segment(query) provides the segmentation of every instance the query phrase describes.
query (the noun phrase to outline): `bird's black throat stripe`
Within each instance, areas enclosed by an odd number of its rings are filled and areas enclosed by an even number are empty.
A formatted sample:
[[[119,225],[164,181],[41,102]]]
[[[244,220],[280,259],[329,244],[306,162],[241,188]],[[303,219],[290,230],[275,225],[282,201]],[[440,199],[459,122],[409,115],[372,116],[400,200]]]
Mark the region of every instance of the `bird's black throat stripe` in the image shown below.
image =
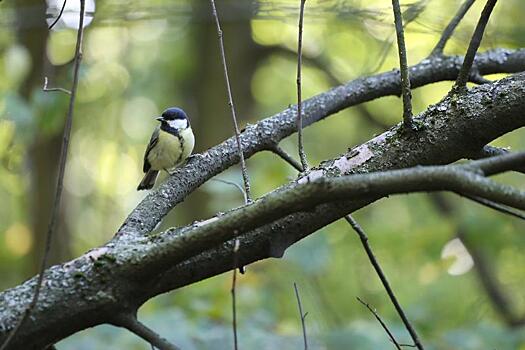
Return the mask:
[[[178,131],[176,135],[179,141],[180,145],[180,153],[178,159],[177,158],[176,164],[179,164],[181,162],[184,151],[184,140],[182,136]]]

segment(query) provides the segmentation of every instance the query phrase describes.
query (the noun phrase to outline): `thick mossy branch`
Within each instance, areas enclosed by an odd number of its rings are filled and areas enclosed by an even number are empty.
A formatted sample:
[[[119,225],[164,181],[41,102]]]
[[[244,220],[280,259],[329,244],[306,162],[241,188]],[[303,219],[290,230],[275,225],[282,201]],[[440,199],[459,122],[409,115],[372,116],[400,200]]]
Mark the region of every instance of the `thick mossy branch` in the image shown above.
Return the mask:
[[[184,200],[186,196],[212,177],[239,162],[236,141],[233,137],[211,148],[180,169],[155,191],[145,198],[131,213],[117,233],[117,239],[123,236],[141,236],[153,230],[164,216],[176,205]],[[400,95],[400,78],[397,70],[354,80],[308,99],[303,102],[304,113],[303,126],[309,126],[345,108],[390,95]],[[247,158],[260,151],[269,150],[278,142],[296,132],[296,106],[292,106],[281,112],[246,128],[241,134],[242,147]],[[440,81],[455,81],[463,61],[461,56],[444,57],[440,56],[426,59],[409,69],[412,89]],[[525,70],[525,49],[515,51],[499,49],[476,55],[475,64],[481,74],[506,73],[515,73]]]
[[[406,170],[395,173],[369,173],[410,167],[418,165],[447,164],[462,158],[502,135],[525,125],[525,74],[519,74],[497,82],[473,88],[460,98],[448,97],[413,119],[421,126],[419,133],[407,133],[400,125],[305,174],[304,178],[283,187],[251,205],[205,222],[152,237],[147,235],[168,210],[207,179],[239,161],[234,137],[191,161],[137,207],[112,241],[74,260],[47,270],[40,303],[36,307],[32,317],[13,341],[11,349],[40,349],[85,328],[107,322],[117,313],[136,308],[153,296],[229,270],[231,266],[234,240],[224,241],[237,235],[243,248],[238,253],[238,264],[245,265],[264,258],[281,256],[287,247],[331,222],[388,194],[419,190],[449,190],[468,193],[519,208],[523,203],[522,194],[486,179],[482,175],[457,166],[442,168],[436,167]],[[305,101],[305,124],[311,124],[347,106],[386,95],[399,93],[399,77],[393,72],[370,78],[360,79]],[[241,136],[246,156],[268,148],[295,131],[295,111],[294,107],[248,128]],[[34,279],[0,294],[0,304],[7,307],[0,309],[0,342],[31,298],[35,283]],[[415,87],[442,79],[453,79],[461,60],[441,58],[435,61],[425,61],[411,74]],[[496,51],[485,55],[478,65],[485,73],[499,71],[514,70],[525,62],[516,57],[523,57],[524,52]],[[383,181],[395,181],[386,187],[376,187]],[[411,179],[413,187],[407,187],[407,176],[421,177]],[[207,236],[213,230],[217,235]]]

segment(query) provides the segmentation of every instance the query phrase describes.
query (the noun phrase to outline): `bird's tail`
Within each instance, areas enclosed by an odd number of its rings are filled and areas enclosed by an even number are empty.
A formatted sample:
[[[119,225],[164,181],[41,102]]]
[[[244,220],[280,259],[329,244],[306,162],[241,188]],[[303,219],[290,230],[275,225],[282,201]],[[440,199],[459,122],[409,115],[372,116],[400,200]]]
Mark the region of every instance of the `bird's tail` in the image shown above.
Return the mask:
[[[151,189],[154,185],[159,172],[159,171],[151,169],[147,171],[139,185],[138,184],[137,190],[147,190]]]

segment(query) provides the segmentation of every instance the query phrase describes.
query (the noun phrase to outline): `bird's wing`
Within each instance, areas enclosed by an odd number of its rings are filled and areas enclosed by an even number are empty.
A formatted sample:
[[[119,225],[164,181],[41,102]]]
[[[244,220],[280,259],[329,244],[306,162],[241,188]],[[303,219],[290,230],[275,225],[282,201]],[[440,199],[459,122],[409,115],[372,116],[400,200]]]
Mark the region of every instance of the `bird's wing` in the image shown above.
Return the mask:
[[[149,164],[148,157],[149,153],[154,146],[158,143],[159,137],[160,126],[157,126],[152,134],[144,155],[144,157],[143,172],[146,173],[151,167],[150,162]]]

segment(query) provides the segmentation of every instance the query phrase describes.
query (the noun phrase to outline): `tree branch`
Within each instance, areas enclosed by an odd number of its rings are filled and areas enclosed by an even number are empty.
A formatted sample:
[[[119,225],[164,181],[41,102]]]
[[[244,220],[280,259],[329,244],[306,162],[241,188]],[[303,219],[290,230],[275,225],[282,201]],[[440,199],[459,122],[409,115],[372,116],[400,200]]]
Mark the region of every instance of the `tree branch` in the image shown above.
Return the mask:
[[[127,313],[116,315],[113,319],[113,323],[117,326],[119,326],[127,329],[160,350],[180,350],[180,348],[176,346],[139,321],[137,319],[135,315]]]
[[[277,144],[271,146],[269,150],[278,156],[285,161],[290,165],[300,172],[304,172],[304,169],[301,164],[301,163],[297,162],[296,160]]]
[[[459,24],[472,5],[474,4],[475,0],[465,0],[461,7],[460,7],[455,15],[451,20],[444,30],[438,42],[432,51],[431,56],[444,54],[442,53],[448,41]]]
[[[509,153],[509,149],[501,148],[488,145],[485,145],[484,147],[480,149],[473,152],[467,156],[467,158],[472,159],[481,159],[496,156],[505,154]],[[518,172],[525,173],[525,164],[523,165],[519,165],[513,170]]]
[[[240,242],[237,238],[234,243],[233,252],[233,257],[232,280],[232,285],[230,290],[232,299],[232,325],[234,340],[234,349],[237,350],[238,348],[237,324],[236,300],[236,285],[237,277],[238,257],[238,253],[240,245]]]
[[[404,37],[403,22],[399,4],[399,0],[392,0],[393,9],[397,39],[399,60],[400,62],[401,88],[403,103],[403,118],[405,127],[409,129],[415,129],[412,120],[412,109],[410,81],[407,60],[407,55]]]
[[[350,215],[346,215],[344,218],[350,225],[357,234],[368,257],[370,262],[379,278],[397,312],[410,335],[416,347],[421,350],[424,348],[415,329],[411,324],[393,291],[388,280],[374,254],[368,241],[368,237],[364,231],[354,218]],[[368,307],[380,322],[383,327],[387,332],[396,346],[399,348],[393,337],[384,324],[373,310],[368,305],[364,303],[358,298],[358,300]]]
[[[474,60],[477,51],[480,45],[484,32],[484,31],[497,0],[488,0],[483,10],[470,42],[464,61],[458,76],[453,90],[458,91],[466,88],[466,84],[468,80]]]
[[[477,197],[465,196],[467,198],[482,205],[500,212],[520,219],[525,220],[525,213],[522,212],[490,201],[482,198]]]
[[[68,152],[70,137],[72,126],[74,107],[78,83],[80,63],[82,58],[82,50],[83,28],[85,9],[85,0],[80,0],[79,26],[77,31],[77,35],[73,73],[73,79],[68,110],[65,123],[60,154],[58,176],[54,200],[52,205],[51,214],[45,241],[44,251],[37,281],[32,299],[18,321],[16,325],[5,339],[1,343],[0,350],[6,349],[11,341],[15,338],[17,333],[21,328],[29,317],[38,302],[44,279],[44,272],[47,267],[49,254],[51,247],[53,235],[56,229],[63,189],[63,183]],[[47,79],[46,77],[44,89],[47,88]]]
[[[396,348],[396,349],[401,350],[401,347],[391,332],[383,321],[375,310],[367,303],[358,297],[356,297],[358,301],[362,304],[373,314],[376,319],[380,324],[387,334],[389,338]]]
[[[297,121],[296,119],[298,138],[298,153],[300,158],[302,169],[303,167],[304,171],[308,170],[308,164],[306,156],[304,149],[302,127],[303,129],[302,96],[301,78],[302,58],[302,43],[303,27],[304,9],[306,0],[300,0],[300,11],[298,29],[298,38],[297,61],[297,76],[296,80],[297,88]]]
[[[308,345],[306,329],[305,321],[306,317],[308,314],[308,312],[304,313],[303,312],[301,300],[298,289],[297,285],[294,281],[293,285],[298,306],[298,309],[300,316],[302,331],[303,336],[304,350],[308,350]]]
[[[233,123],[238,154],[240,160],[241,170],[243,180],[246,194],[247,202],[251,201],[251,191],[248,173],[242,146],[240,139],[240,133],[237,121],[229,78],[223,40],[223,33],[220,24],[219,19],[214,0],[210,0],[211,7],[217,30],[220,52],[226,86],[228,98],[228,104],[230,108]]]
[[[149,196],[132,212],[112,241],[70,262],[50,268],[45,273],[50,287],[43,290],[43,303],[35,308],[33,315],[10,348],[39,349],[79,330],[105,322],[123,308],[137,307],[153,296],[229,270],[234,240],[209,242],[197,248],[194,233],[228,228],[241,212],[235,211],[223,216],[160,235],[147,235],[170,209],[206,180],[227,168],[239,160],[233,137],[186,164]],[[343,183],[333,182],[343,175],[365,173],[429,164],[446,164],[460,159],[505,133],[523,126],[522,112],[525,108],[524,86],[525,74],[519,74],[494,83],[472,88],[459,101],[448,97],[417,117],[422,126],[416,137],[411,133],[404,133],[399,125],[342,156],[325,162],[305,175],[312,181],[316,175],[327,179],[293,185],[285,190],[315,197],[301,200],[283,211],[277,206],[277,213],[268,206],[268,196],[241,210],[248,215],[258,213],[245,223],[240,221],[239,239],[243,248],[239,253],[239,264],[245,265],[264,258],[281,256],[288,246],[331,222],[378,199],[380,193],[368,193],[373,188],[353,177],[345,177]],[[309,125],[345,107],[399,91],[399,74],[389,73],[357,80],[305,101],[305,123]],[[266,119],[246,129],[240,136],[245,154],[250,155],[265,149],[295,131],[295,115],[293,107],[273,117]],[[518,197],[500,198],[492,190],[508,190],[463,167],[454,169],[453,174],[439,171],[431,177],[440,176],[448,187],[453,182],[457,185],[466,173],[471,194],[512,205],[523,202]],[[11,306],[0,312],[0,341],[4,338],[30,298],[36,281],[32,279],[22,285],[0,293],[0,304]],[[412,78],[417,86],[441,79],[453,79],[459,67],[460,58],[427,59],[415,68]],[[511,71],[523,66],[523,51],[509,52],[499,50],[478,57],[480,71]],[[190,243],[189,258],[177,263],[184,256],[176,246],[185,242],[185,236]],[[441,183],[425,177],[431,187]],[[357,199],[350,199],[357,191],[363,191]],[[338,186],[348,187],[348,192],[336,190]],[[317,190],[330,198],[314,196]],[[223,239],[234,233],[221,232]],[[278,200],[278,193],[271,193],[273,200]],[[432,171],[425,168],[408,172]],[[272,214],[282,218],[271,221]],[[406,175],[402,177],[401,186],[406,182]],[[270,211],[258,212],[261,207]],[[197,254],[192,249],[203,251]]]

